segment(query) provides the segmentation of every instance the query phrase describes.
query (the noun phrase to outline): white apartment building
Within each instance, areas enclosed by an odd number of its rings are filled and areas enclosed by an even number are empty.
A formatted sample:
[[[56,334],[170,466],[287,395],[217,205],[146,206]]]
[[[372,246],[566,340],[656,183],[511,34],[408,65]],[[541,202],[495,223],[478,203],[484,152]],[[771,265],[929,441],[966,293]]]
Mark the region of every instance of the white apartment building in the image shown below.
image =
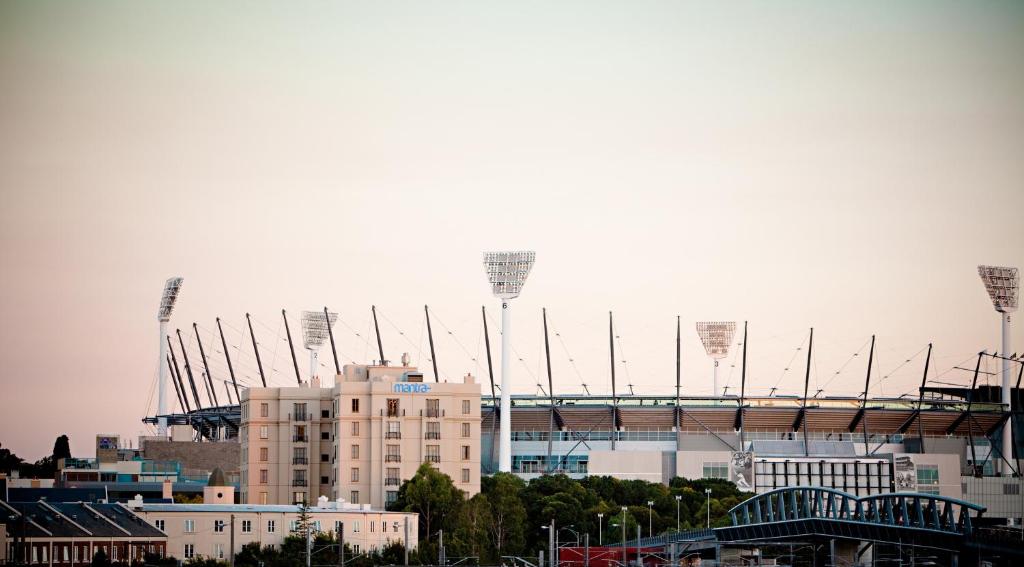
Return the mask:
[[[313,501],[321,496],[382,509],[396,497],[401,483],[413,476],[421,463],[428,462],[450,477],[455,485],[470,496],[480,491],[480,388],[470,374],[458,382],[424,382],[423,375],[413,366],[346,365],[332,388],[321,388],[317,383],[289,388],[251,388],[243,391],[241,405],[241,499],[242,503],[285,504]]]

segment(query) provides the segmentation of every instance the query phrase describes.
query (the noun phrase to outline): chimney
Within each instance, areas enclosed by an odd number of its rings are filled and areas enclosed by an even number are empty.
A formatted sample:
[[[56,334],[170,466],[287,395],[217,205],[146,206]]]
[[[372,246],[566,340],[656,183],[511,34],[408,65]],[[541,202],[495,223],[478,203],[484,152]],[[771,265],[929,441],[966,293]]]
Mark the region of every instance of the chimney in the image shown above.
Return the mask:
[[[401,359],[401,363],[403,367],[407,367],[409,366],[411,361],[409,353],[405,352],[407,353],[403,353]]]
[[[163,482],[162,489],[162,499],[173,499],[173,484],[169,478],[165,478]]]

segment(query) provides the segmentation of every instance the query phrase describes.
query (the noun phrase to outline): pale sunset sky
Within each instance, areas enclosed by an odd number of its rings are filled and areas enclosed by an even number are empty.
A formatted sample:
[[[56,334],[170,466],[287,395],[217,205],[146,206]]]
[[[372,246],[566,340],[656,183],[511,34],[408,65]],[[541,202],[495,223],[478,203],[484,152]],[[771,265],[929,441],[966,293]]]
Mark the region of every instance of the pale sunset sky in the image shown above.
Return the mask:
[[[295,383],[279,310],[288,309],[296,336],[300,311],[328,307],[341,313],[336,332],[343,362],[376,359],[368,325],[371,303],[378,306],[387,358],[410,352],[414,363],[429,370],[422,305],[431,306],[442,379],[473,373],[487,386],[479,306],[499,317],[481,266],[482,250],[536,249],[537,264],[514,308],[515,393],[533,393],[544,376],[540,309],[549,308],[555,392],[610,392],[607,313],[615,311],[618,389],[663,395],[674,391],[675,317],[683,321],[683,392],[709,395],[712,369],[693,328],[697,320],[749,320],[748,389],[754,394],[802,392],[806,334],[816,328],[810,389],[855,396],[863,387],[868,339],[878,335],[873,396],[917,392],[927,343],[934,343],[931,380],[965,384],[971,376],[956,368],[982,349],[999,349],[999,322],[975,270],[979,263],[1024,267],[1024,3],[1013,2],[911,1],[328,2],[81,2],[5,1],[0,13],[0,443],[32,461],[50,452],[55,436],[69,433],[74,454],[91,457],[96,433],[148,434],[140,418],[154,411],[158,352],[157,305],[165,278],[182,275],[185,286],[171,322],[195,350],[191,324],[197,321],[218,385],[227,375],[213,320],[221,316],[243,385],[258,379],[243,315],[252,312],[272,385]],[[739,386],[738,361],[730,356],[722,366],[722,385]],[[1024,351],[1024,326],[1017,323],[1014,350]],[[329,376],[330,350],[320,357]]]

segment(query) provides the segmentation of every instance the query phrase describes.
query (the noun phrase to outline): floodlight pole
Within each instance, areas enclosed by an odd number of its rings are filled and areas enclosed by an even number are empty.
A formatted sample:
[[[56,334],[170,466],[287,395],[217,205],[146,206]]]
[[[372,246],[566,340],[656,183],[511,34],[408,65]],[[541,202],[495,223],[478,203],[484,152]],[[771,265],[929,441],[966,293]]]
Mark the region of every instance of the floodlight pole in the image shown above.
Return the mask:
[[[680,396],[681,386],[681,333],[680,316],[677,316],[676,355],[676,400],[674,411],[674,422],[676,429],[677,452],[682,450],[681,437],[681,431],[680,406],[681,400]]]
[[[547,452],[547,468],[548,472],[553,472],[552,460],[553,442],[553,437],[555,421],[555,402],[554,397],[550,354],[548,330],[546,314],[546,308],[542,308],[545,353],[547,373],[549,386],[548,391],[550,400],[548,441]]]
[[[614,451],[616,447],[617,427],[617,419],[618,415],[617,408],[618,402],[616,394],[614,338],[613,313],[609,310],[609,332],[610,354],[611,383],[612,391],[612,424],[611,449]]]
[[[167,334],[167,322],[161,318],[159,322],[159,333],[160,356],[158,386],[158,406],[157,410],[158,420],[158,436],[167,436],[167,420],[166,415],[168,411],[166,396],[166,389],[167,375],[169,371],[167,348],[164,338]]]
[[[1013,459],[1013,427],[1011,387],[1011,370],[1009,356],[1011,347],[1010,340],[1011,331],[1010,326],[1010,320],[1011,316],[1009,312],[999,312],[1001,319],[1002,343],[1002,385],[1002,403],[1006,406],[1006,410],[1010,415],[1003,425],[1002,444],[1002,454],[1006,460]],[[1002,476],[1009,476],[1013,474],[1008,462],[1000,463],[1002,471]]]
[[[511,299],[502,299],[501,336],[502,357],[501,362],[501,392],[499,420],[500,437],[499,454],[499,472],[511,472],[512,457],[511,452],[511,401],[510,396],[512,388],[510,370],[512,356],[510,343],[511,325]]]

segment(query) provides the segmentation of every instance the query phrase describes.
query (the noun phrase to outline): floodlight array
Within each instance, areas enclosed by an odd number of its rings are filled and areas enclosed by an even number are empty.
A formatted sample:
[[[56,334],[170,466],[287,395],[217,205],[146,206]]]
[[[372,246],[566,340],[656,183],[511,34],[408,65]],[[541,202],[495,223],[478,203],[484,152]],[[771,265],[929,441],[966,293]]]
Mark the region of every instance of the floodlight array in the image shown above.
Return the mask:
[[[736,326],[736,322],[696,322],[696,328],[697,332],[708,355],[713,358],[718,359],[726,357],[734,336]]]
[[[982,280],[996,310],[1003,313],[1015,311],[1018,306],[1019,277],[1017,268],[1012,267],[988,266],[978,265],[978,272]]]
[[[324,311],[303,311],[301,315],[301,324],[303,336],[304,346],[307,350],[314,350],[319,348],[329,336],[329,327],[333,327],[339,315],[335,312],[331,312],[325,315]]]
[[[183,281],[183,277],[172,277],[167,280],[164,288],[158,313],[158,320],[164,322],[168,322],[172,312],[181,288]]]
[[[518,297],[535,261],[535,251],[508,251],[506,252],[490,252],[484,253],[483,261],[493,293],[497,297],[503,299],[510,299]]]

